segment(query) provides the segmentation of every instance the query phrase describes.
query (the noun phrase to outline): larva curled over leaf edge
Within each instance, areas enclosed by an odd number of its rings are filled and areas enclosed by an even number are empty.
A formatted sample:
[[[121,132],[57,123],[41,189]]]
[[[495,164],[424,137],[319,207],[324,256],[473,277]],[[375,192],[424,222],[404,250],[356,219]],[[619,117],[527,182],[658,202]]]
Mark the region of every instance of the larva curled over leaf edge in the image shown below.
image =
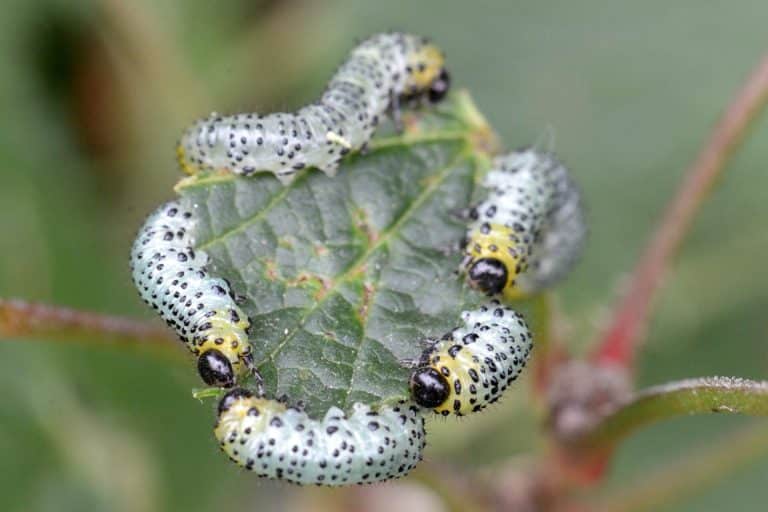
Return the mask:
[[[204,251],[194,251],[192,237],[195,221],[193,212],[182,207],[180,201],[170,201],[157,209],[146,219],[133,244],[130,263],[133,281],[142,299],[155,310],[178,335],[192,353],[198,357],[198,372],[206,384],[227,387],[233,386],[238,377],[246,373],[251,367],[251,349],[247,333],[250,323],[248,317],[236,303],[230,285],[226,280],[211,276],[207,268],[209,258]]]
[[[442,52],[423,37],[397,32],[375,34],[355,47],[330,81],[321,98],[293,113],[219,115],[215,113],[196,122],[184,132],[177,147],[177,158],[183,171],[193,175],[200,172],[225,171],[245,176],[267,171],[272,173],[285,184],[290,183],[300,169],[317,167],[330,176],[334,175],[343,156],[368,144],[381,118],[389,112],[398,115],[399,104],[426,101],[433,103],[441,101],[449,89],[450,78],[445,68]]]
[[[278,479],[298,484],[310,484],[335,486],[370,483],[398,478],[407,474],[420,461],[425,442],[424,420],[417,406],[403,402],[393,405],[386,405],[376,410],[359,403],[354,404],[349,415],[335,407],[330,408],[321,420],[311,419],[304,411],[287,407],[278,401],[260,397],[242,388],[235,388],[220,400],[214,433],[222,450],[237,464],[256,473],[261,477]]]

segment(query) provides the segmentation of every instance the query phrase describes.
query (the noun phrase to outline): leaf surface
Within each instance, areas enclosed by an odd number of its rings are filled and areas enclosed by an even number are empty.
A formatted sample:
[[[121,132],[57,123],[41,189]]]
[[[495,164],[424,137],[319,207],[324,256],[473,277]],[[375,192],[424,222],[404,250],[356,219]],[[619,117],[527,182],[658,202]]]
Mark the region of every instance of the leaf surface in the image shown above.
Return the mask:
[[[209,254],[212,273],[229,279],[252,323],[250,338],[256,364],[270,396],[286,396],[292,404],[301,400],[312,416],[320,416],[333,404],[347,410],[355,402],[377,404],[407,398],[409,370],[404,361],[419,358],[427,338],[441,336],[459,324],[460,312],[481,300],[456,272],[461,258],[460,244],[467,228],[457,212],[469,206],[479,174],[487,168],[487,155],[479,147],[493,137],[467,96],[459,92],[437,111],[417,113],[407,119],[403,135],[374,139],[368,152],[347,157],[334,179],[314,169],[303,170],[289,186],[282,186],[269,172],[246,178],[213,174],[186,179],[176,186],[184,201],[193,207],[198,220],[195,234],[196,248]]]

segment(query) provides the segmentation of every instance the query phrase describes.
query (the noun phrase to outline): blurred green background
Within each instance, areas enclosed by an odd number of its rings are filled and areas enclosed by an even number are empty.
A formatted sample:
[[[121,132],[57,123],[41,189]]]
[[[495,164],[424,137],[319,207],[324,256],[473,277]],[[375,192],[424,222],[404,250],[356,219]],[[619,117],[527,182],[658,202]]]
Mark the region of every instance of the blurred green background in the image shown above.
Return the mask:
[[[584,260],[559,292],[561,306],[570,318],[568,335],[575,352],[583,349],[601,323],[658,215],[722,108],[767,47],[768,4],[763,0],[719,2],[502,1],[246,1],[4,0],[0,28],[0,184],[0,294],[149,319],[130,282],[126,257],[135,231],[145,214],[172,194],[171,187],[179,177],[172,151],[178,134],[191,120],[210,111],[292,109],[315,97],[356,39],[391,27],[431,36],[445,49],[456,85],[467,88],[510,149],[555,134],[556,149],[583,185],[591,216],[591,238]],[[147,350],[1,342],[0,353],[0,506],[4,511],[85,510],[298,510],[337,506],[339,493],[259,482],[220,456],[210,431],[214,406],[192,400],[189,389],[199,385],[191,367]],[[768,273],[763,265],[768,248],[768,120],[761,120],[733,162],[697,222],[658,302],[638,377],[642,385],[699,375],[734,375],[762,379],[768,372]],[[482,468],[506,466],[542,449],[536,417],[524,389],[488,413],[461,421],[432,421],[427,459],[435,464]],[[621,447],[604,492],[621,489],[689,453],[708,449],[724,436],[738,437],[754,419],[714,416],[678,419],[646,430]],[[723,476],[661,509],[764,511],[768,493],[768,442],[752,446],[733,471],[723,469]],[[438,497],[408,481],[343,495],[350,509],[370,508],[411,497],[425,511],[443,509]]]

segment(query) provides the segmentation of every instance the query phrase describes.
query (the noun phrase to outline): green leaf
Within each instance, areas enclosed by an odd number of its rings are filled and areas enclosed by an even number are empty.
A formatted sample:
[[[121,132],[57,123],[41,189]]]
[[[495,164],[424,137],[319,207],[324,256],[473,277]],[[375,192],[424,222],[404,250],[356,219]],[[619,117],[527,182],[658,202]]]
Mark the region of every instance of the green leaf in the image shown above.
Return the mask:
[[[332,405],[347,409],[355,402],[375,404],[407,398],[409,370],[402,361],[419,358],[425,338],[438,337],[459,324],[459,313],[481,300],[456,272],[461,256],[459,248],[466,226],[456,213],[470,204],[478,176],[488,165],[486,150],[494,137],[466,94],[458,93],[437,110],[421,112],[405,119],[406,131],[400,136],[375,139],[367,153],[347,157],[336,177],[330,178],[313,168],[301,172],[291,185],[284,187],[268,172],[247,179],[226,175],[199,176],[182,181],[177,188],[184,201],[195,209],[198,220],[195,236],[197,249],[209,253],[213,273],[229,279],[252,323],[251,335],[255,363],[271,396],[286,395],[292,403],[301,400],[312,415],[319,416]]]

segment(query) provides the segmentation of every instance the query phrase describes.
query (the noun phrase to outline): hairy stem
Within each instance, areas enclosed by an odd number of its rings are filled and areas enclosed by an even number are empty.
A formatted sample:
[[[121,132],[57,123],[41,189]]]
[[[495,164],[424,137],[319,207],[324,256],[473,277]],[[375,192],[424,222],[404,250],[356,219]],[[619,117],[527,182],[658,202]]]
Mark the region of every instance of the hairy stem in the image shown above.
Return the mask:
[[[768,415],[768,381],[754,381],[745,379],[728,377],[711,377],[679,381],[652,387],[636,394],[628,401],[618,406],[596,423],[595,427],[579,438],[574,446],[578,451],[602,450],[610,450],[616,443],[641,427],[661,420],[683,415],[710,413],[725,413],[764,416]]]
[[[167,350],[180,346],[169,329],[154,323],[145,323],[137,320],[54,306],[11,299],[0,299],[0,339],[38,339],[63,342],[80,341],[87,341],[103,344],[117,344],[154,347]]]
[[[677,193],[666,209],[659,226],[649,242],[632,275],[628,291],[613,313],[611,322],[597,345],[595,357],[599,362],[632,368],[638,347],[644,333],[652,298],[662,282],[671,258],[675,255],[691,225],[699,208],[713,186],[728,160],[734,153],[754,120],[764,107],[768,98],[768,54],[759,64],[722,116],[696,159],[689,168]]]

